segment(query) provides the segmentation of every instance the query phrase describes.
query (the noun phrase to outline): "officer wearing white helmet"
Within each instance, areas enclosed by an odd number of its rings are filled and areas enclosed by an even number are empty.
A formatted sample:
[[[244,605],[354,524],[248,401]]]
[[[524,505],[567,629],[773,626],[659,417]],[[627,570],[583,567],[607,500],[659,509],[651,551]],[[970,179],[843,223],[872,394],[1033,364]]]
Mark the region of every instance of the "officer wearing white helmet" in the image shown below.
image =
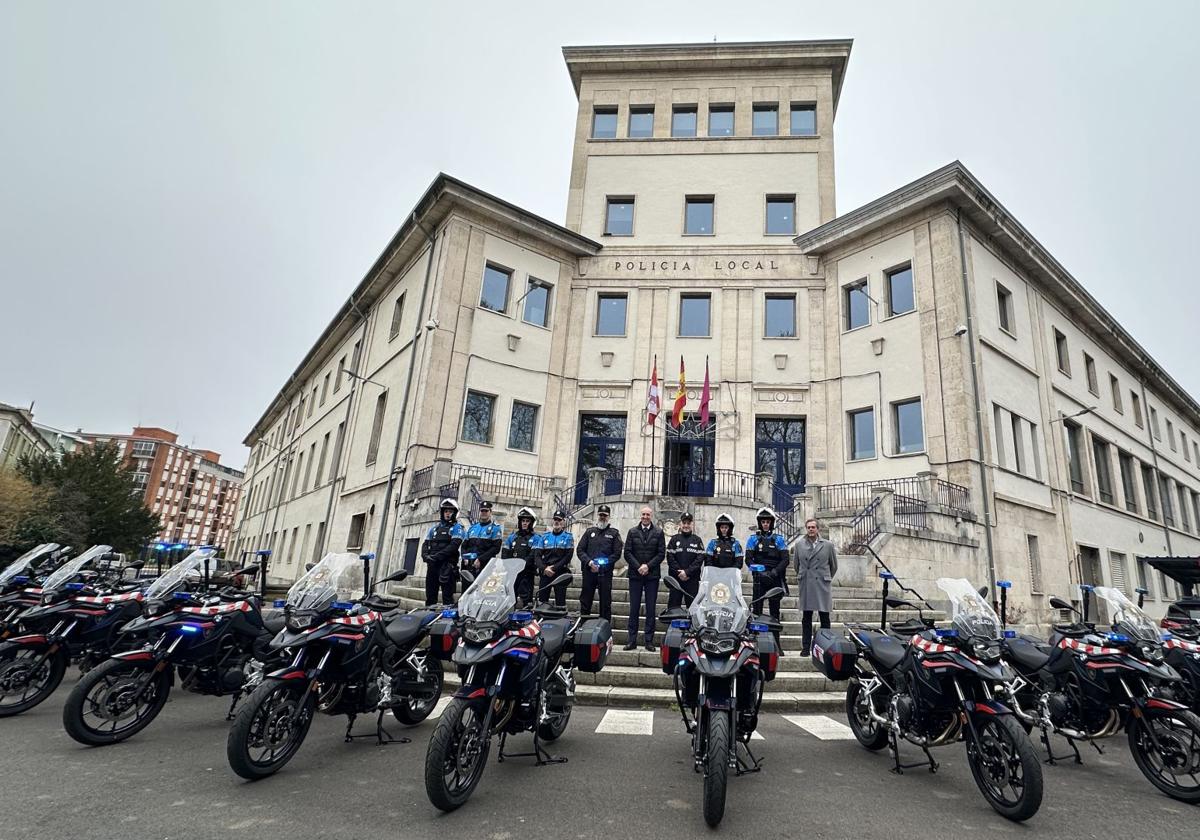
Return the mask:
[[[756,512],[758,530],[749,537],[745,548],[747,560],[753,575],[753,593],[752,598],[756,600],[769,590],[778,587],[786,589],[786,571],[790,562],[786,542],[782,536],[774,532],[776,515],[770,508],[764,506]],[[768,600],[771,617],[780,620],[782,594]]]
[[[743,564],[743,547],[733,534],[734,523],[732,518],[726,514],[722,514],[717,517],[716,522],[717,537],[708,543],[704,565],[720,568],[741,568]]]
[[[453,499],[444,498],[439,506],[439,521],[428,530],[422,549],[422,556],[426,564],[425,601],[427,606],[437,604],[440,591],[442,605],[454,603],[455,585],[459,563],[459,550],[467,532],[457,521],[459,506]]]
[[[519,558],[525,560],[525,568],[518,576],[516,582],[516,594],[523,608],[529,606],[532,599],[532,586],[536,559],[541,551],[542,545],[541,538],[533,530],[536,519],[535,512],[524,506],[517,513],[517,529],[505,539],[501,552],[503,558]]]

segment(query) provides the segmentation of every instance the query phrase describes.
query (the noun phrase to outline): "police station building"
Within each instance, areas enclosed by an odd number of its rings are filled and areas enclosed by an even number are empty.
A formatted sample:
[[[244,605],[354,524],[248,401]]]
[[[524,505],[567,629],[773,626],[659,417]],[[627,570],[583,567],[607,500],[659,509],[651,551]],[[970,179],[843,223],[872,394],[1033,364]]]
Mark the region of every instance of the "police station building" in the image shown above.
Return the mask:
[[[1048,618],[1047,599],[1081,581],[1150,589],[1149,609],[1159,613],[1175,588],[1139,564],[1138,556],[1200,553],[1200,406],[964,166],[954,161],[861,208],[840,212],[835,205],[834,140],[850,41],[792,41],[759,43],[570,47],[562,50],[579,102],[566,219],[557,224],[446,175],[438,175],[245,438],[251,453],[233,550],[273,549],[272,581],[290,581],[325,551],[376,551],[386,566],[424,574],[417,545],[445,495],[460,500],[464,520],[487,498],[508,531],[517,507],[567,511],[580,531],[604,501],[623,530],[649,502],[666,525],[688,509],[706,539],[718,512],[730,512],[743,538],[757,506],[773,505],[789,538],[814,514],[843,553],[846,580],[873,581],[877,568],[850,545],[867,542],[899,576],[928,597],[942,575],[1013,580],[1012,598],[1028,622]],[[662,402],[655,424],[648,423],[647,396],[655,365]],[[683,360],[686,408],[677,427],[670,422]],[[700,422],[706,363],[709,381],[708,424]]]

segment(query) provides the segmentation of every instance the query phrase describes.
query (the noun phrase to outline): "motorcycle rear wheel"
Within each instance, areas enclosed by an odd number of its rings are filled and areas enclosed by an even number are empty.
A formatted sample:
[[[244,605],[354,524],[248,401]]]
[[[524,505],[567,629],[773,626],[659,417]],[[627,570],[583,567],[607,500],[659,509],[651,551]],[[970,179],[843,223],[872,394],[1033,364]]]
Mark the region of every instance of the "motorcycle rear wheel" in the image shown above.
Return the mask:
[[[164,706],[170,693],[171,675],[167,669],[152,674],[144,684],[141,678],[154,666],[154,662],[109,659],[87,672],[72,689],[64,705],[62,715],[64,730],[77,742],[90,746],[102,746],[125,740],[143,729],[155,719]]]
[[[1041,767],[1032,744],[1016,718],[1008,715],[980,715],[976,719],[977,742],[968,741],[968,760],[974,780],[984,797],[997,813],[1011,820],[1022,821],[1029,819],[1039,810],[1043,796],[1043,781]]]
[[[722,820],[725,809],[729,762],[730,740],[730,713],[725,710],[710,710],[707,737],[707,745],[704,772],[703,809],[705,822],[711,827],[717,826]]]
[[[435,686],[433,695],[426,697],[411,697],[392,707],[392,714],[400,723],[412,726],[420,723],[426,719],[433,711],[441,697],[443,691],[444,677],[441,662],[430,658],[428,662],[429,674]]]
[[[22,713],[40,704],[52,694],[62,682],[68,663],[68,657],[65,646],[40,664],[35,661],[44,655],[45,646],[9,644],[0,645],[0,717],[8,717]]]
[[[1200,803],[1200,717],[1191,711],[1172,710],[1132,719],[1128,728],[1129,746],[1138,768],[1155,787],[1172,798],[1189,803]],[[1163,749],[1157,751],[1149,737],[1150,729]],[[1180,777],[1187,779],[1190,783],[1181,783]]]
[[[241,777],[253,781],[272,775],[284,766],[295,754],[302,744],[314,716],[316,699],[312,692],[305,693],[306,683],[299,681],[268,681],[256,688],[239,710],[227,738],[227,758],[232,769]]]
[[[849,726],[859,743],[864,747],[873,751],[881,750],[888,743],[888,732],[885,727],[870,717],[867,707],[871,700],[863,694],[861,684],[854,680],[848,687],[845,702]]]
[[[484,707],[463,698],[455,698],[443,710],[428,746],[425,764],[425,785],[428,798],[435,807],[447,813],[462,806],[470,796],[482,777],[490,749],[490,735],[483,728]]]

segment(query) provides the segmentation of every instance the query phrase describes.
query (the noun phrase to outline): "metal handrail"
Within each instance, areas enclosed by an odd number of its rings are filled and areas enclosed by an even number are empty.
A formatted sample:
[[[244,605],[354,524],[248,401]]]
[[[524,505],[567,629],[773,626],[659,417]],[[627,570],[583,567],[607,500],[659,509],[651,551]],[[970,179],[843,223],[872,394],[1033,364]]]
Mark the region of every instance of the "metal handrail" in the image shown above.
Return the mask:
[[[924,604],[925,608],[931,611],[936,611],[936,608],[916,590],[904,584],[901,580],[879,556],[870,546],[864,543],[851,543],[847,548],[859,548],[869,552],[879,566],[891,576],[891,578],[901,590],[912,594]]]
[[[913,476],[870,481],[833,484],[820,487],[816,503],[819,510],[859,509],[869,504],[877,488],[886,487],[892,490],[895,494],[920,500],[924,495],[924,479]],[[931,495],[930,502],[955,514],[967,517],[975,516],[970,503],[970,492],[968,488],[940,479],[931,481]]]
[[[451,480],[458,480],[466,476],[477,477],[477,484],[481,490],[498,495],[506,495],[526,499],[537,499],[544,498],[552,479],[544,476],[501,469],[454,463],[451,467]]]
[[[414,471],[410,486],[410,492],[414,494],[428,490],[432,484],[433,466],[431,466]]]

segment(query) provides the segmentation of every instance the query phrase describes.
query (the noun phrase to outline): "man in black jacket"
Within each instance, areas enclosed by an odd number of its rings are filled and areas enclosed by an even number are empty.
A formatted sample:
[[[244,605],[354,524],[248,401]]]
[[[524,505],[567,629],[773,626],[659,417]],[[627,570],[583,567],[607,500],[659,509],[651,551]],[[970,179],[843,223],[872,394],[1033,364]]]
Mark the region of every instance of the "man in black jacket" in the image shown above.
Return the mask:
[[[541,550],[541,536],[534,532],[536,517],[532,510],[524,506],[517,513],[517,529],[504,540],[500,557],[505,558],[516,558],[525,560],[525,568],[518,574],[515,584],[516,595],[522,609],[527,608],[531,603],[533,595],[533,581],[536,559]]]
[[[694,598],[697,593],[701,570],[705,556],[705,545],[701,538],[693,532],[693,515],[684,511],[680,517],[680,530],[668,542],[666,550],[668,574],[679,582],[686,593]],[[674,609],[684,604],[684,593],[672,587],[668,587],[668,610]]]
[[[462,545],[461,559],[462,569],[470,572],[473,576],[477,576],[490,560],[500,552],[503,539],[503,528],[492,519],[493,503],[486,500],[480,503],[479,521],[467,528],[466,537]],[[464,578],[462,584],[464,593],[469,584]]]
[[[642,507],[640,514],[640,522],[628,531],[624,548],[624,558],[628,566],[627,570],[630,601],[626,650],[636,650],[637,631],[643,595],[646,605],[644,636],[645,650],[650,651],[657,650],[654,639],[658,587],[661,575],[661,565],[665,555],[665,539],[662,530],[653,524],[653,510],[649,507]]]
[[[535,554],[535,560],[538,571],[537,590],[539,603],[548,603],[552,589],[556,606],[565,609],[567,584],[556,585],[555,578],[569,572],[574,546],[572,532],[564,529],[565,519],[565,512],[557,509],[552,516],[552,529],[541,536],[541,547]]]
[[[581,613],[585,616],[590,615],[596,588],[600,590],[599,616],[611,622],[612,583],[614,567],[622,555],[623,542],[619,531],[609,523],[610,505],[602,504],[597,507],[597,524],[586,530],[578,544],[577,554],[581,561],[582,579],[580,598]]]
[[[440,590],[442,604],[454,603],[455,585],[459,564],[459,549],[466,535],[465,529],[457,522],[459,507],[453,499],[447,498],[440,503],[439,522],[429,529],[423,547],[423,558],[426,563],[425,602],[427,607],[437,603]]]

